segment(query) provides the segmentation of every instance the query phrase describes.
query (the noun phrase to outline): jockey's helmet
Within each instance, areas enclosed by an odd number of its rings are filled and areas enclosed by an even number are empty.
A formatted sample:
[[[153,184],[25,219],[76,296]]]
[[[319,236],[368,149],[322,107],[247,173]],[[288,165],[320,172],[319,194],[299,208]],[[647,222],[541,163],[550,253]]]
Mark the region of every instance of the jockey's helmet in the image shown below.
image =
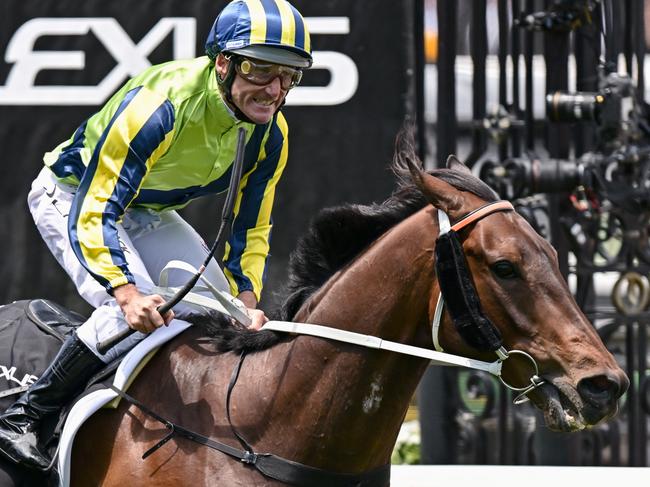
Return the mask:
[[[312,61],[310,36],[302,16],[295,7],[285,0],[233,0],[221,12],[214,23],[205,44],[206,54],[213,60],[222,52],[253,58],[261,61],[304,69],[312,66]]]

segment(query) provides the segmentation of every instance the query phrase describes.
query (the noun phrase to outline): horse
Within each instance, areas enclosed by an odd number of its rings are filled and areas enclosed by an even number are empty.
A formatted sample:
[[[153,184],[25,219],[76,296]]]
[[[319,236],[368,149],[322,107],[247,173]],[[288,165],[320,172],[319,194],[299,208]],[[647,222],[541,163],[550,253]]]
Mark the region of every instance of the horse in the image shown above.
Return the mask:
[[[147,408],[123,400],[116,410],[103,409],[91,417],[77,433],[72,455],[71,486],[275,486],[288,484],[266,476],[245,458],[238,460],[185,437],[172,437],[143,461],[142,455],[168,435],[168,429],[157,417],[236,449],[242,444],[258,452],[267,452],[315,470],[356,476],[385,469],[412,396],[430,360],[311,336],[240,329],[213,315],[196,317],[195,325],[161,348],[127,391]],[[436,245],[440,232],[439,209],[455,222],[499,198],[461,163],[451,158],[447,168],[424,172],[408,135],[401,138],[392,165],[397,178],[397,189],[382,204],[346,205],[321,211],[291,257],[287,295],[275,319],[324,325],[427,349],[433,349],[431,330],[441,288],[436,267]],[[527,353],[539,369],[539,379],[527,392],[528,399],[543,412],[547,428],[573,432],[613,417],[629,381],[574,300],[558,266],[556,251],[515,211],[494,211],[457,230],[469,274],[485,314],[501,335],[504,349]],[[494,353],[469,344],[446,309],[442,315],[436,340],[447,352],[484,361],[494,360]],[[512,383],[526,382],[531,374],[528,360],[504,361],[503,378]],[[385,475],[368,482],[342,485],[390,485]]]

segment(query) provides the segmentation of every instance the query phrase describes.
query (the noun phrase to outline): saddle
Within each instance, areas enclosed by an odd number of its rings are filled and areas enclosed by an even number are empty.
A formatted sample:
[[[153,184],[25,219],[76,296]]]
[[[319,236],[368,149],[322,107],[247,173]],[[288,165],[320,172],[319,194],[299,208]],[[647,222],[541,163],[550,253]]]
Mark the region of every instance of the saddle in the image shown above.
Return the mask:
[[[86,317],[74,311],[68,309],[52,301],[41,299],[27,300],[26,312],[27,316],[34,324],[44,331],[59,338],[62,342],[78,327],[86,321]],[[11,304],[17,304],[21,301]]]

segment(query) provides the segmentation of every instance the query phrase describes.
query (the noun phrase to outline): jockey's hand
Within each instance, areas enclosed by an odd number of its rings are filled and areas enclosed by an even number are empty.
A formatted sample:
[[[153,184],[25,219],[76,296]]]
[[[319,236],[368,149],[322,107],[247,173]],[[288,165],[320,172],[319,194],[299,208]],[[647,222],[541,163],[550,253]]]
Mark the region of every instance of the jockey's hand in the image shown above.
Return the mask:
[[[142,295],[132,283],[115,288],[113,292],[115,298],[121,309],[130,328],[145,333],[149,333],[161,326],[169,324],[175,315],[172,310],[168,311],[163,317],[156,309],[166,301],[158,294],[150,295]]]
[[[257,331],[269,320],[263,311],[259,309],[253,308],[247,308],[247,315],[251,318],[252,322],[248,327],[248,329]]]
[[[247,307],[246,312],[252,321],[248,328],[252,330],[258,330],[269,320],[263,311],[257,308],[257,300],[254,293],[250,291],[244,291],[236,297]]]

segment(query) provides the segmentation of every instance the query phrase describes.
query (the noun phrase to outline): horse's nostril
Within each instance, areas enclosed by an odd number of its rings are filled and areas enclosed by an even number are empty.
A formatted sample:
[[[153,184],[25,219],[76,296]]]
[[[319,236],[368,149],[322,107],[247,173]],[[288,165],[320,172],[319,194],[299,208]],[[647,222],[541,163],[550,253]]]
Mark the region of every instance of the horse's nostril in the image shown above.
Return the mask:
[[[578,385],[578,391],[581,396],[594,406],[599,407],[606,407],[619,397],[621,389],[621,385],[618,380],[606,375],[599,375],[593,377],[582,379]]]

